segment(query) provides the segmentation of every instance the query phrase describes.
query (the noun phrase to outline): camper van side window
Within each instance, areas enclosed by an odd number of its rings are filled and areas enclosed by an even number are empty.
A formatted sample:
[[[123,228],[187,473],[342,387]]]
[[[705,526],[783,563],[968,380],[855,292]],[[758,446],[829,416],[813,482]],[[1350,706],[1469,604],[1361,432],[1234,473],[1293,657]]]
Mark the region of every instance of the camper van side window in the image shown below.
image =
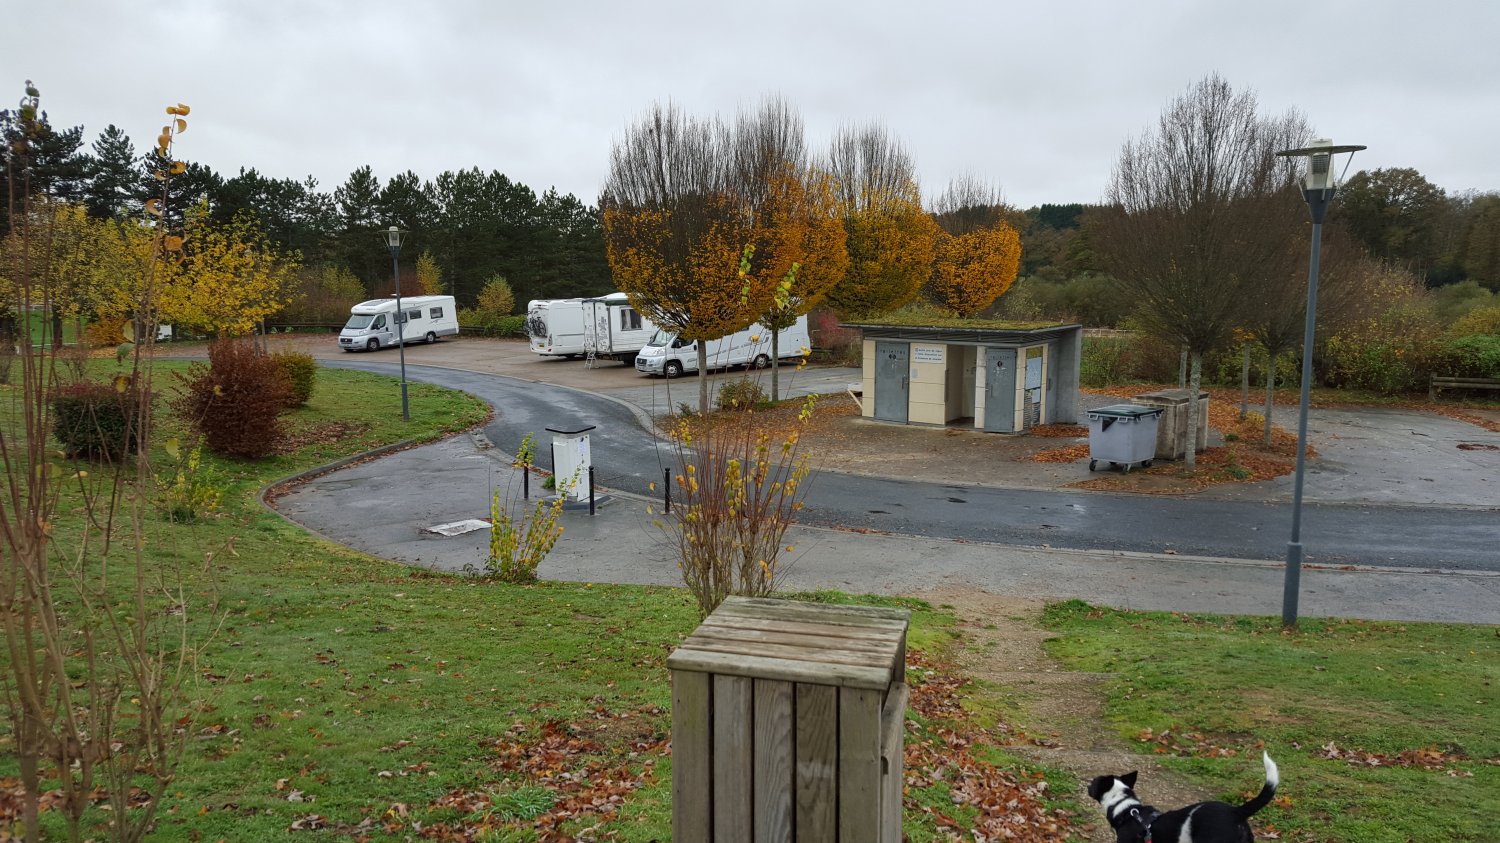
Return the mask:
[[[373,330],[383,330],[386,326],[385,314],[381,314],[376,317],[371,327]]]
[[[408,312],[408,320],[420,320],[422,317],[422,313],[420,309],[415,309]]]
[[[433,319],[443,319],[443,307],[431,307],[429,310],[429,316]]]
[[[635,331],[642,330],[643,326],[642,319],[639,313],[632,309],[625,308],[620,311],[622,331]]]

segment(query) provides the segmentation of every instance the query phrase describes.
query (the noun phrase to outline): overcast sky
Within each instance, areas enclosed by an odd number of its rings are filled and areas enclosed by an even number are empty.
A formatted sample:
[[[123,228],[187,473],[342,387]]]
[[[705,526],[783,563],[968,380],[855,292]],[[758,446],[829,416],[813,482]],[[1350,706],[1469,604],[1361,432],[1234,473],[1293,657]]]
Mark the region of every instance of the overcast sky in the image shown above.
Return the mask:
[[[1258,93],[1264,113],[1300,108],[1323,137],[1370,146],[1354,160],[1355,168],[1413,167],[1447,191],[1500,190],[1500,3],[1492,0],[1346,0],[1213,3],[1184,0],[1074,0],[1067,2],[888,0],[717,3],[712,0],[388,2],[384,0],[160,0],[137,4],[118,0],[3,0],[8,33],[0,63],[0,102],[15,103],[26,78],[34,79],[55,125],[83,125],[89,143],[111,122],[124,128],[143,152],[164,122],[163,106],[181,101],[194,109],[177,154],[231,176],[243,165],[275,177],[315,177],[330,192],[364,163],[382,180],[409,168],[426,180],[449,168],[496,169],[540,192],[550,187],[596,202],[612,142],[655,101],[674,100],[691,113],[729,115],[773,92],[784,96],[804,117],[810,147],[822,151],[838,125],[881,121],[913,151],[928,196],[965,173],[996,183],[1015,206],[1099,200],[1123,141],[1152,124],[1167,101],[1210,72]]]

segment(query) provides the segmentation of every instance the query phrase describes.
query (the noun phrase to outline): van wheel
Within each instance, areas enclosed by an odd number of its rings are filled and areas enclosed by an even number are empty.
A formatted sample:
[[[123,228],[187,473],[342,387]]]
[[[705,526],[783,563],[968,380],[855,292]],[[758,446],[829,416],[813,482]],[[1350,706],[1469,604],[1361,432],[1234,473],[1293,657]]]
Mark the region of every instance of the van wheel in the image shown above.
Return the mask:
[[[428,332],[425,337],[425,342],[430,344],[435,343],[439,340],[435,332]]]
[[[371,352],[379,350],[380,346],[379,340],[372,338],[366,343],[366,350]]]
[[[664,373],[667,378],[675,378],[683,375],[683,368],[680,362],[674,361],[668,361],[664,367]]]
[[[752,363],[753,368],[758,369],[765,369],[770,367],[771,363],[770,358],[764,354],[760,354],[755,357]]]

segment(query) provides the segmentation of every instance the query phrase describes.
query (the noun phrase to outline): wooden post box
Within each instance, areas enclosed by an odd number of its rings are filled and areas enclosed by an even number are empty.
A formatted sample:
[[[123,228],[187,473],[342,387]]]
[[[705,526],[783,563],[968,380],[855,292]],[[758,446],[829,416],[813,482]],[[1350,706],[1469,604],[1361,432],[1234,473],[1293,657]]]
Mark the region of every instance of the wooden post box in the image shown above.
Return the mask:
[[[910,613],[904,610],[729,597],[667,659],[672,681],[673,839],[687,843],[779,843],[898,843],[902,838],[903,737],[907,691],[904,679],[905,642]]]

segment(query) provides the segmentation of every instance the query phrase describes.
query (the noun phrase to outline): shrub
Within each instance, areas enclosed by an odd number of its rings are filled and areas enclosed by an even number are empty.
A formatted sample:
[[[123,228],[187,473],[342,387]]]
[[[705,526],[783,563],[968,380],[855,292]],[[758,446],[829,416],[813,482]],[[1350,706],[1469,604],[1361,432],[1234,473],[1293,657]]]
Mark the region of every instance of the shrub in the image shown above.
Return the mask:
[[[164,516],[171,521],[181,523],[190,522],[202,515],[217,509],[222,499],[223,491],[218,476],[212,469],[201,465],[201,443],[197,444],[184,458],[174,438],[164,443],[164,447],[175,463],[172,480],[159,483],[160,496],[158,504]]]
[[[1463,336],[1446,342],[1440,353],[1439,374],[1456,377],[1489,378],[1500,378],[1500,334]]]
[[[209,365],[195,364],[177,378],[184,388],[173,407],[202,437],[204,445],[215,454],[257,460],[271,454],[282,436],[281,416],[288,404],[290,389],[285,375],[276,360],[258,352],[248,341],[222,340],[209,345]]]
[[[1463,337],[1477,335],[1489,335],[1500,336],[1500,305],[1481,308],[1469,312],[1454,322],[1448,330],[1449,335],[1455,337]]]
[[[52,398],[53,420],[53,434],[69,457],[113,461],[138,451],[140,443],[135,411],[143,396],[127,377],[122,376],[113,384],[83,382],[63,387]]]
[[[720,410],[737,409],[753,409],[769,405],[766,394],[758,382],[745,378],[726,382],[719,387],[716,405]]]
[[[83,338],[88,346],[96,348],[112,348],[126,341],[128,336],[126,329],[127,320],[123,317],[99,318],[89,323],[84,332]]]
[[[497,315],[476,309],[464,308],[459,310],[458,317],[462,331],[483,336],[500,337],[526,337],[526,316]]]
[[[288,408],[303,407],[312,396],[316,375],[316,364],[312,355],[296,352],[279,352],[273,358],[285,377],[289,387]]]

